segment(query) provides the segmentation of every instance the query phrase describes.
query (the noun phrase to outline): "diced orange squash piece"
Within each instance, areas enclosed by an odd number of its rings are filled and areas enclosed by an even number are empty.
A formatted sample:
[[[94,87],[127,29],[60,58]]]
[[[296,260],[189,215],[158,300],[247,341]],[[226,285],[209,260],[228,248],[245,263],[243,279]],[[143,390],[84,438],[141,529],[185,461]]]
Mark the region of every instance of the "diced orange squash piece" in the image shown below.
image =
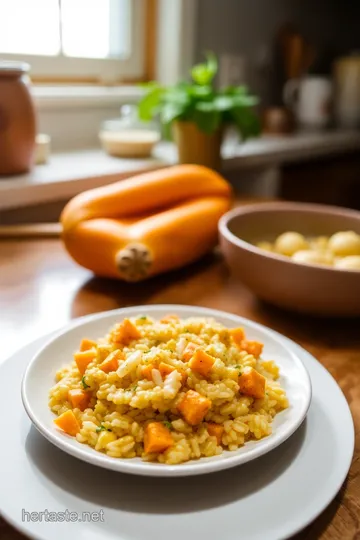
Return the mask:
[[[214,423],[208,423],[207,426],[207,430],[210,436],[215,436],[217,440],[218,445],[221,444],[222,435],[224,430],[224,428],[222,425]]]
[[[259,373],[251,367],[246,367],[244,371],[240,376],[238,381],[241,393],[256,398],[264,398],[265,394],[265,390],[266,380],[264,376]]]
[[[184,382],[186,378],[186,373],[182,372],[176,368],[167,364],[163,362],[161,362],[158,367],[158,369],[163,379],[172,372],[176,370],[181,374],[182,378],[182,382]]]
[[[230,329],[229,332],[230,335],[237,346],[240,346],[242,341],[245,339],[245,333],[243,328],[239,327],[239,328]]]
[[[178,406],[178,408],[187,423],[191,425],[197,425],[202,421],[209,410],[212,404],[210,400],[197,392],[189,390],[183,399]]]
[[[144,434],[144,449],[146,454],[155,453],[159,453],[164,452],[168,448],[173,445],[173,439],[171,434],[169,430],[163,423],[159,422],[151,422],[146,426]]]
[[[154,369],[154,365],[153,364],[150,364],[143,366],[141,369],[142,376],[149,380],[150,381],[152,381],[152,370]]]
[[[55,424],[66,433],[74,437],[80,430],[80,425],[74,414],[72,410],[68,410],[57,417],[54,421]]]
[[[83,352],[91,349],[97,346],[97,344],[95,341],[85,338],[81,340],[80,347],[80,351]]]
[[[125,357],[123,352],[119,350],[115,350],[109,354],[103,362],[99,365],[99,369],[100,369],[106,373],[108,373],[116,371],[119,365],[119,360],[124,359]]]
[[[177,322],[179,321],[179,317],[175,314],[168,314],[159,321],[162,323],[166,323]]]
[[[167,364],[163,362],[161,362],[158,367],[158,368],[163,379],[169,374],[173,372],[175,369],[174,367]]]
[[[211,370],[214,363],[215,363],[215,359],[204,351],[200,349],[197,349],[194,354],[189,363],[189,367],[194,371],[204,376],[207,376]]]
[[[141,333],[133,323],[128,319],[124,319],[120,325],[112,332],[112,341],[126,345],[127,345],[133,340],[141,338]]]
[[[68,393],[68,398],[71,403],[73,408],[78,408],[82,411],[88,407],[91,397],[91,395],[87,392],[81,389],[71,389]]]
[[[77,365],[79,371],[82,376],[85,372],[89,363],[93,361],[94,360],[96,356],[96,352],[93,350],[86,350],[88,351],[77,352],[74,354],[74,358]]]
[[[244,350],[250,354],[257,358],[261,355],[263,348],[263,344],[259,342],[255,341],[253,341],[243,340],[240,346],[242,350]]]
[[[189,361],[192,357],[197,349],[198,349],[199,345],[194,344],[196,343],[189,342],[186,346],[183,352],[183,358],[185,361]]]

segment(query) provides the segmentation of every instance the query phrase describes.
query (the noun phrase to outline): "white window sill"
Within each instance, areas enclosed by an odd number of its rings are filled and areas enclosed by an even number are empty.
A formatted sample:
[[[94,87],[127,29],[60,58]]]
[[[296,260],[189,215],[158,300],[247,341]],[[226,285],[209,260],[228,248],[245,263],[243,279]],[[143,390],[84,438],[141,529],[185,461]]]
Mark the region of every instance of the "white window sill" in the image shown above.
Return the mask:
[[[111,106],[119,106],[124,103],[135,102],[143,95],[144,91],[140,86],[132,85],[112,86],[58,85],[34,85],[31,89],[35,104],[40,111],[42,110],[68,108],[81,108]]]
[[[172,143],[160,143],[155,150],[155,157],[147,159],[120,159],[109,156],[99,149],[53,154],[47,164],[37,166],[28,174],[0,179],[0,210],[23,207],[46,202],[67,199],[85,190],[105,185],[148,170],[164,167],[176,163],[176,149]],[[300,133],[285,137],[262,137],[240,145],[228,139],[223,148],[224,170],[253,171],[257,169],[269,169],[288,163],[327,157],[353,151],[360,150],[360,131],[329,131],[321,133]]]

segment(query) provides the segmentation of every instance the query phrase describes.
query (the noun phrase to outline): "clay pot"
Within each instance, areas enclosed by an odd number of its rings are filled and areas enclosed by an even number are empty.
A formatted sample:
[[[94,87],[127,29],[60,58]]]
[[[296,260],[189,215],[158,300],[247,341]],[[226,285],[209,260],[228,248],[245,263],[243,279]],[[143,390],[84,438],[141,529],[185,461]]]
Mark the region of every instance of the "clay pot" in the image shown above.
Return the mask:
[[[174,138],[178,148],[179,162],[183,164],[188,163],[202,165],[206,166],[215,170],[219,170],[221,166],[221,145],[223,137],[223,129],[219,129],[212,134],[208,134],[201,131],[194,122],[182,122],[178,121],[174,123]]]
[[[13,62],[0,62],[0,176],[24,173],[30,169],[35,148],[36,129],[35,116],[35,112],[28,86],[28,78],[26,74],[29,68],[28,64]]]

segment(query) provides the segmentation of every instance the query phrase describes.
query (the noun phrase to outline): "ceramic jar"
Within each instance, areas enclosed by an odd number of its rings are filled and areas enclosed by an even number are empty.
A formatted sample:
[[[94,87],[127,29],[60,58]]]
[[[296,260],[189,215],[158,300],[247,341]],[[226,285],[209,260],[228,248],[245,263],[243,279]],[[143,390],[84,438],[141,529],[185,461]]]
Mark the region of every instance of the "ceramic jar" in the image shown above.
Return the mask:
[[[0,62],[0,176],[4,176],[18,174],[27,172],[30,168],[32,164],[35,147],[36,131],[35,112],[34,107],[29,89],[27,73],[29,68],[28,64],[17,62]]]

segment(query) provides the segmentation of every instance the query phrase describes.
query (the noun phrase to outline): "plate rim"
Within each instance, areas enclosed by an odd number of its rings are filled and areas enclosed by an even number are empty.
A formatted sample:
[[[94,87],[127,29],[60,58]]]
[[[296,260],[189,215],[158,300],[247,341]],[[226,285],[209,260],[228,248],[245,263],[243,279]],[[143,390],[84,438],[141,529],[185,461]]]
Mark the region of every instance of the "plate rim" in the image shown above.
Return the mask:
[[[301,425],[305,419],[311,403],[312,395],[312,388],[310,376],[301,359],[291,349],[288,345],[281,342],[284,336],[261,324],[231,313],[210,308],[198,306],[170,304],[153,304],[148,306],[144,305],[121,308],[91,314],[72,321],[57,331],[40,349],[32,358],[27,367],[23,376],[21,386],[21,396],[23,405],[28,416],[35,427],[47,440],[65,452],[92,465],[123,473],[154,477],[170,477],[191,476],[212,473],[238,466],[258,458],[272,451],[286,441]],[[241,454],[235,453],[223,460],[214,461],[214,457],[207,458],[204,457],[197,461],[192,460],[179,465],[151,464],[118,459],[113,460],[99,452],[90,453],[80,446],[73,446],[66,435],[61,437],[57,432],[49,430],[38,418],[32,409],[27,390],[27,385],[36,362],[43,352],[55,341],[71,330],[89,322],[118,314],[123,315],[135,311],[141,311],[156,312],[161,310],[178,312],[193,310],[206,316],[221,317],[221,316],[234,319],[234,323],[247,324],[251,327],[269,335],[296,361],[298,369],[303,371],[307,391],[306,400],[301,412],[288,430],[273,439],[264,438],[265,445],[254,446],[249,452]]]

